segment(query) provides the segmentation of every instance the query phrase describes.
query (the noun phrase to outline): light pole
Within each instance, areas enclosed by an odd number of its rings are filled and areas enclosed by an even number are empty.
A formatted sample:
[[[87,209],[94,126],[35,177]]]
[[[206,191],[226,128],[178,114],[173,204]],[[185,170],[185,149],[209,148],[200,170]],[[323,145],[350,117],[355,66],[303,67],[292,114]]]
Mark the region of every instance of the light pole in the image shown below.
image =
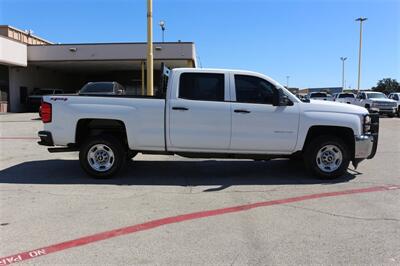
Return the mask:
[[[153,91],[153,44],[152,15],[152,0],[147,0],[147,63],[147,95],[152,96],[153,96],[154,92]]]
[[[287,82],[287,88],[289,91],[289,80],[290,76],[286,76]]]
[[[165,21],[163,20],[162,19],[159,23],[160,28],[161,26],[162,34],[162,41],[164,44],[164,33],[166,28],[165,27]]]
[[[361,18],[358,18],[354,21],[359,21],[360,23],[360,32],[359,49],[359,54],[358,71],[358,79],[357,88],[357,92],[358,94],[360,90],[361,72],[361,59],[362,41],[362,28],[363,22],[367,20],[367,18],[359,17]]]
[[[344,79],[345,73],[345,60],[347,60],[347,57],[340,57],[340,59],[342,62],[342,92],[345,88],[345,77]]]

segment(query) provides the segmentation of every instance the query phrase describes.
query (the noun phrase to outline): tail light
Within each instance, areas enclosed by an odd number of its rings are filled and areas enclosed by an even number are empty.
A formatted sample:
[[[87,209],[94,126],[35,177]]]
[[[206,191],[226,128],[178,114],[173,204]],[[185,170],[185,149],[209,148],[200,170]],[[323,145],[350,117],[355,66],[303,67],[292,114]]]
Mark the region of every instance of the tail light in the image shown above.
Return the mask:
[[[52,120],[52,105],[49,103],[42,101],[41,106],[41,116],[43,123],[50,123]]]

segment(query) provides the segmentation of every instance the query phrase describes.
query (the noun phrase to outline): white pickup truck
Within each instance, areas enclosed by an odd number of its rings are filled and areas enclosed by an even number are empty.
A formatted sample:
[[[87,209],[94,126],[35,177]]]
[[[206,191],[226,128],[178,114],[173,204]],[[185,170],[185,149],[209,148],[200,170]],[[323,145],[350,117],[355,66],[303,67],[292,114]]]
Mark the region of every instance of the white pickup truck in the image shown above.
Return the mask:
[[[397,110],[397,105],[396,101],[393,100],[388,98],[385,94],[381,92],[368,91],[364,91],[359,93],[354,104],[367,108],[369,110],[373,111],[373,110],[378,112],[381,114],[385,114],[389,116],[389,117],[393,117],[396,114]]]
[[[79,151],[79,157],[82,168],[89,174],[98,178],[107,178],[116,173],[123,165],[126,160],[134,157],[137,153],[177,155],[193,158],[227,158],[265,160],[277,158],[304,158],[305,165],[315,175],[322,178],[337,178],[345,173],[351,160],[355,168],[363,159],[370,159],[375,155],[378,140],[379,116],[370,113],[363,107],[326,101],[302,102],[277,82],[262,74],[247,71],[181,68],[171,70],[158,97],[137,97],[125,95],[57,95],[44,97],[42,107],[42,119],[44,123],[44,130],[37,133],[41,139],[39,144],[49,146],[61,146],[49,148],[49,152]]]

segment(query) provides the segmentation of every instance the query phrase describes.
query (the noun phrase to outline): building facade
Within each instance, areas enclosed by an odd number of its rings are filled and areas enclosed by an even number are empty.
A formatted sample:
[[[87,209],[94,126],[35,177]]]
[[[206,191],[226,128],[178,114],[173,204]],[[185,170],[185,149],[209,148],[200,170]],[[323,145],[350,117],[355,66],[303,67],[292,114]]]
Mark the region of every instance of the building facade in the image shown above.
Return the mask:
[[[21,112],[29,110],[28,96],[38,89],[60,89],[67,93],[75,93],[86,83],[92,81],[117,81],[126,87],[128,93],[134,95],[146,94],[146,43],[105,43],[53,44],[35,36],[36,42],[20,35],[3,30],[0,34],[0,84],[1,100],[3,107],[7,104],[7,110],[11,112]],[[194,42],[166,42],[164,43],[154,43],[154,92],[158,89],[161,83],[161,66],[164,65],[169,68],[186,67],[197,67]],[[17,29],[18,33],[27,33]],[[16,28],[8,27],[15,32]],[[4,32],[8,33],[5,37]]]

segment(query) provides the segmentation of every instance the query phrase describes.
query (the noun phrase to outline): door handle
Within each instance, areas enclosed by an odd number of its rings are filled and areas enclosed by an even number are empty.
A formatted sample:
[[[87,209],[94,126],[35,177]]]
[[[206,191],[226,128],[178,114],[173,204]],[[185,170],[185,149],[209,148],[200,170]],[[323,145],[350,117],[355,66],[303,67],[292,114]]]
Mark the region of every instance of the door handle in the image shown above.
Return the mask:
[[[178,110],[185,111],[189,110],[189,108],[183,107],[172,107],[172,110]]]
[[[247,110],[241,109],[235,109],[234,112],[237,113],[250,113],[252,112]]]

